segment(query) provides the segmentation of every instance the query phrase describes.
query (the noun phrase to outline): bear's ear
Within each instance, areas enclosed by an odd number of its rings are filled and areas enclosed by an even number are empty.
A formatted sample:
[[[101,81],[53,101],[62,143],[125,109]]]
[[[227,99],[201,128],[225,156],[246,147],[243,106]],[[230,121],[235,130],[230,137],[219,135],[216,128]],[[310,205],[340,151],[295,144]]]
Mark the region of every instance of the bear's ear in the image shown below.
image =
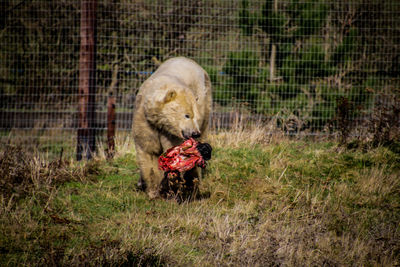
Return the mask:
[[[172,89],[170,90],[168,90],[165,95],[163,101],[165,103],[167,103],[175,99],[176,95],[176,91]]]

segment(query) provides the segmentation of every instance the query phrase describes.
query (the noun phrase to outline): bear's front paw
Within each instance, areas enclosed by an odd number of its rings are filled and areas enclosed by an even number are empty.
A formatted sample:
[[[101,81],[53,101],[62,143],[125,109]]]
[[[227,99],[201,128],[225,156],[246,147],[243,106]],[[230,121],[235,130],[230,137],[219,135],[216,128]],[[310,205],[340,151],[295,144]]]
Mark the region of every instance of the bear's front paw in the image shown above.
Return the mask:
[[[148,190],[148,195],[150,199],[155,199],[160,197],[160,194],[158,190],[150,190],[149,192]]]

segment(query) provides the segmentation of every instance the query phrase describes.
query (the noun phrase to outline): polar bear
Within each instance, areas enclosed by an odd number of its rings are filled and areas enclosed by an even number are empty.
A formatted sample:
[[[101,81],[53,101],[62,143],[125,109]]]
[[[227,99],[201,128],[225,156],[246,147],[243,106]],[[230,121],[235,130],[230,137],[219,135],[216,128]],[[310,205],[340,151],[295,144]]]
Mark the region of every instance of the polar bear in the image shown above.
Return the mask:
[[[194,61],[183,56],[166,60],[141,86],[136,97],[135,108],[133,120],[133,135],[135,143],[137,161],[140,169],[139,187],[146,191],[151,199],[156,198],[160,195],[161,183],[164,177],[163,173],[158,167],[158,157],[169,148],[180,144],[186,139],[193,137],[200,141],[205,141],[208,133],[209,120],[212,104],[211,82],[207,72]],[[192,178],[199,178],[199,170],[195,169],[188,174]]]

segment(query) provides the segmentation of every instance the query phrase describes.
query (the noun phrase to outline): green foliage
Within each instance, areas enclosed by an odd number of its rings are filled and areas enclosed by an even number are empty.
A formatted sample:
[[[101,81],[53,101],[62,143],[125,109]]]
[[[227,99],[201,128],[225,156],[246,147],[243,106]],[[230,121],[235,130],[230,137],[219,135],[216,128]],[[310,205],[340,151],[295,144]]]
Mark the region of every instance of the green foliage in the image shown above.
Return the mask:
[[[366,110],[370,107],[372,106],[373,94],[372,92],[367,85],[368,83],[368,79],[366,82],[361,85],[356,85],[352,87],[349,93],[349,99],[355,106],[358,110]]]
[[[282,3],[278,0],[277,9],[276,11],[274,7],[274,0],[266,0],[262,8],[261,15],[258,23],[262,30],[270,36],[274,43],[282,42],[286,41],[293,42],[297,39],[303,39],[320,31],[324,25],[326,17],[328,13],[328,8],[324,1],[313,1],[301,2],[294,0],[287,3]]]
[[[273,84],[269,86],[267,90],[281,100],[291,99],[297,96],[301,91],[300,86],[294,83],[284,83],[280,84]]]
[[[326,17],[328,13],[328,8],[324,1],[313,1],[301,2],[294,0],[287,3],[282,3],[278,0],[277,9],[276,11],[274,7],[274,0],[266,0],[262,8],[260,17],[258,21],[258,24],[263,31],[269,35],[273,43],[289,43],[294,44],[298,40],[303,40],[311,36],[320,32],[326,21]]]
[[[351,28],[343,39],[342,43],[339,44],[336,48],[333,54],[332,59],[335,63],[336,64],[341,64],[348,63],[355,59],[357,55],[358,42],[358,38],[359,34],[357,29],[355,28]]]
[[[322,28],[326,22],[326,17],[328,13],[328,7],[324,0],[314,1],[302,1],[292,0],[286,9],[289,15],[292,26],[296,28],[293,35],[296,39],[303,39],[307,37],[318,33]]]
[[[260,19],[258,20],[258,24],[263,31],[269,35],[274,43],[281,42],[285,41],[285,24],[287,23],[287,19],[282,11],[283,10],[274,10],[274,0],[266,0],[262,8],[261,13]]]
[[[230,76],[230,82],[227,89],[231,92],[231,96],[239,100],[243,100],[253,102],[256,97],[258,90],[255,86],[258,80],[258,64],[259,60],[254,52],[250,51],[242,51],[238,52],[231,52],[226,63],[223,68],[224,72]]]
[[[268,88],[269,92],[273,93],[281,99],[287,99],[296,97],[301,91],[301,86],[308,85],[313,80],[327,76],[333,73],[331,63],[325,61],[325,55],[321,45],[310,45],[299,51],[290,53],[283,61],[279,74],[283,76],[284,83],[270,85]]]
[[[310,127],[314,130],[320,129],[325,126],[331,122],[335,115],[336,103],[336,99],[342,95],[337,89],[326,85],[322,84],[315,89],[319,92],[313,97],[316,98],[316,103],[312,106],[311,117],[312,118]]]
[[[222,70],[216,67],[210,66],[204,66],[204,68],[207,72],[209,75],[212,85],[213,101],[214,101],[224,106],[229,104],[233,97],[230,91],[227,90],[227,85],[231,82],[230,78],[225,75],[222,74]]]
[[[284,59],[280,73],[284,78],[285,81],[291,84],[296,84],[300,85],[309,83],[311,80],[327,76],[332,73],[331,68],[329,62],[325,62],[325,54],[323,49],[321,45],[317,44],[312,44],[295,53],[293,53]]]
[[[304,2],[293,1],[283,4],[278,1],[276,10],[274,6],[274,0],[266,0],[262,6],[261,12],[258,21],[258,26],[270,37],[273,44],[278,44],[276,59],[276,64],[279,68],[278,73],[284,78],[284,83],[275,85],[268,86],[268,91],[282,99],[294,98],[301,92],[300,86],[308,83],[314,79],[327,76],[333,72],[329,62],[326,62],[325,57],[326,53],[320,44],[316,43],[315,40],[308,41],[312,36],[320,32],[325,24],[326,17],[328,13],[327,5],[322,1]],[[296,42],[309,42],[299,49],[293,49]],[[243,5],[247,7],[247,2]]]
[[[241,6],[239,12],[239,26],[242,30],[242,31],[245,35],[249,36],[253,34],[253,27],[255,23],[256,19],[254,15],[249,10],[249,1],[247,0],[242,0],[241,2]]]

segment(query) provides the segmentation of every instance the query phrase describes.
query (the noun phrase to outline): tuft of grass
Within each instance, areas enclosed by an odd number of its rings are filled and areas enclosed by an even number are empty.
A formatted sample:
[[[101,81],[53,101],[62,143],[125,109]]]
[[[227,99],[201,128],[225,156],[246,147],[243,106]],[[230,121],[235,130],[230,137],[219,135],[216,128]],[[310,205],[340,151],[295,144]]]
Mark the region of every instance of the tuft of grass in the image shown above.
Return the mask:
[[[83,165],[72,161],[59,168],[68,176],[62,180],[55,169],[50,176],[42,169],[52,169],[47,161],[31,160],[37,175],[35,186],[29,186],[18,199],[9,195],[8,190],[2,190],[0,206],[0,265],[69,265],[206,266],[224,265],[245,266],[291,265],[312,266],[375,265],[392,266],[399,264],[400,252],[400,179],[400,155],[387,147],[345,150],[334,142],[315,142],[287,139],[280,135],[268,135],[268,129],[258,126],[254,129],[242,127],[212,135],[209,140],[214,149],[212,158],[200,187],[204,198],[180,204],[172,200],[149,200],[146,194],[135,189],[139,176],[132,139],[121,135],[117,140],[117,154],[112,161],[101,155],[94,161]],[[16,165],[14,173],[32,173],[23,168],[26,164]],[[9,154],[11,161],[19,156]],[[32,156],[26,156],[25,160],[30,162]],[[15,182],[13,188],[19,185]]]
[[[5,201],[22,199],[32,195],[43,190],[50,192],[59,185],[71,181],[78,181],[82,182],[88,179],[92,175],[97,175],[100,169],[96,168],[98,162],[94,161],[84,166],[77,166],[70,160],[63,158],[61,153],[59,158],[55,160],[50,160],[37,152],[29,152],[25,150],[20,146],[15,146],[7,145],[0,153],[0,183],[0,192]]]
[[[271,119],[266,125],[260,121],[257,123],[252,122],[248,124],[246,116],[242,114],[234,114],[233,117],[233,122],[230,129],[217,129],[218,134],[214,134],[209,136],[210,142],[213,146],[220,147],[224,147],[237,148],[245,146],[252,146],[260,144],[267,144],[271,142],[278,141],[284,137],[284,133],[276,127],[277,123],[277,119]]]

